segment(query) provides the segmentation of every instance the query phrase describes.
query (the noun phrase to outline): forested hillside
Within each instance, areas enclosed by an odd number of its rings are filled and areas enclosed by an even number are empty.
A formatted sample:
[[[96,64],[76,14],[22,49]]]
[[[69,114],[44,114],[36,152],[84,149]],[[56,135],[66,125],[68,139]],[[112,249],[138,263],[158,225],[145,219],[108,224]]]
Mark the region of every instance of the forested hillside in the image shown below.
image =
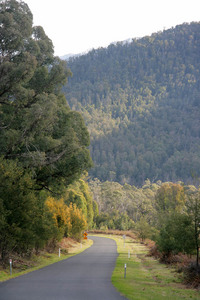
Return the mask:
[[[97,177],[102,181],[109,180],[141,186],[147,178],[154,182],[158,179],[164,181],[174,181],[181,180],[189,184],[194,176],[200,176],[200,31],[200,22],[182,25],[138,39],[133,39],[131,43],[120,42],[116,44],[112,44],[108,47],[90,51],[88,54],[70,59],[67,64],[73,74],[68,83],[64,88],[68,103],[73,110],[78,110],[82,112],[90,133],[91,141],[90,152],[95,165],[90,174],[93,178]]]

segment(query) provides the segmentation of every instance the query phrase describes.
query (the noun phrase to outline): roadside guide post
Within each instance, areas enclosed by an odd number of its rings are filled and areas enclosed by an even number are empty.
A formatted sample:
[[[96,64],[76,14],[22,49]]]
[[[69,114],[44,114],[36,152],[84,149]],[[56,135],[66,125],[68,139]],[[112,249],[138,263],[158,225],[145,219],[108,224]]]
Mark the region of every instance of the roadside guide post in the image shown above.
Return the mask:
[[[126,271],[127,265],[125,263],[124,268],[124,278],[126,278]]]
[[[126,235],[123,235],[124,245],[124,249],[125,247],[125,243]]]
[[[12,277],[12,259],[10,259],[10,274]]]
[[[61,255],[61,249],[59,247],[59,259]]]

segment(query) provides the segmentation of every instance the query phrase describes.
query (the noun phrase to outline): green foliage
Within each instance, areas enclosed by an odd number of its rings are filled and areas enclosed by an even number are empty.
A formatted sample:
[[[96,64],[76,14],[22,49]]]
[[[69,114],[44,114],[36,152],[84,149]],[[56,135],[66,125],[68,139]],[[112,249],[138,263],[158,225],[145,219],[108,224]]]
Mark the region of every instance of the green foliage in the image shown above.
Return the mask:
[[[162,217],[164,213],[166,217],[174,211],[181,212],[185,209],[185,205],[186,199],[184,188],[182,185],[169,182],[170,183],[163,183],[159,189],[158,189],[156,194],[155,197],[155,205],[156,209],[160,214]]]
[[[133,186],[127,184],[121,185],[116,182],[101,182],[97,179],[89,181],[89,183],[93,196],[94,200],[97,202],[100,213],[105,213],[111,216],[112,214],[117,212],[121,215],[124,214],[128,216],[130,220],[135,222],[139,221],[142,216],[146,216],[149,222],[152,223],[156,212],[154,206],[156,190],[160,187],[158,184],[152,184],[148,180],[149,186],[145,185],[141,188],[137,188]]]
[[[169,254],[174,253],[182,252],[188,254],[194,254],[196,251],[196,264],[198,268],[199,262],[199,249],[200,241],[199,237],[200,231],[200,195],[199,191],[193,186],[185,186],[182,184],[164,183],[158,190],[156,194],[155,201],[155,206],[157,210],[157,221],[156,225],[160,232],[157,237],[157,244],[160,250],[163,254],[168,256]]]
[[[192,239],[193,237],[195,241],[196,255],[196,263],[197,269],[199,266],[199,256],[200,238],[200,190],[196,190],[191,193],[188,194],[187,209],[188,216],[189,216],[191,220],[191,224],[193,229],[193,234]]]
[[[194,228],[192,225],[191,219],[187,214],[173,213],[175,214],[171,214],[163,224],[161,228],[159,236],[157,240],[157,244],[159,248],[159,250],[165,254],[166,255],[173,253],[175,254],[180,252],[188,254],[192,254],[194,253],[195,245],[195,241]]]
[[[94,168],[89,172],[93,179],[98,178],[102,181],[115,181],[121,184],[128,183],[132,185],[141,186],[147,177],[153,182],[159,179],[163,181],[176,181],[181,180],[188,183],[192,181],[192,172],[200,176],[199,127],[199,117],[200,113],[199,98],[200,86],[199,82],[200,62],[199,52],[200,42],[200,23],[185,24],[153,34],[152,36],[139,39],[133,39],[131,43],[123,43],[112,44],[106,48],[95,49],[85,55],[71,59],[67,62],[74,76],[69,79],[69,84],[64,87],[68,102],[71,108],[82,112],[91,136],[91,144],[90,149],[92,158],[95,163]]]
[[[0,149],[0,154],[6,158],[13,160],[17,158],[23,164],[25,168],[31,169],[38,189],[46,188],[47,189],[54,185],[68,184],[80,176],[83,171],[88,169],[91,165],[91,161],[88,149],[89,143],[89,135],[80,113],[70,111],[65,98],[61,92],[61,88],[71,73],[67,68],[65,63],[58,58],[53,56],[53,46],[51,41],[46,35],[42,27],[32,27],[32,15],[27,5],[22,2],[12,0],[0,3],[1,24],[0,65],[1,75],[0,112],[1,116]]]
[[[123,230],[134,229],[142,240],[150,238],[155,240],[160,251],[166,256],[172,254],[176,254],[180,252],[187,254],[197,254],[197,262],[199,261],[200,207],[200,201],[199,192],[195,187],[190,185],[187,186],[182,182],[173,183],[169,182],[162,183],[160,180],[156,183],[152,183],[147,179],[141,189],[127,184],[121,185],[116,182],[101,182],[97,179],[90,181],[90,185],[94,198],[98,204],[100,213],[96,220],[97,228],[104,229],[118,229]]]
[[[31,252],[33,248],[37,250],[45,245],[48,240],[62,236],[62,219],[59,214],[57,221],[59,226],[55,226],[51,213],[44,204],[48,196],[48,192],[61,193],[65,187],[80,177],[83,172],[91,167],[92,163],[88,149],[89,143],[89,134],[80,112],[71,111],[61,90],[71,73],[64,62],[55,56],[52,42],[46,35],[42,27],[33,27],[33,16],[26,3],[14,0],[0,1],[0,72],[1,76],[0,87],[0,199],[0,257],[4,261],[9,252],[16,251],[27,254]],[[79,212],[77,208],[73,215],[74,225],[76,216],[80,222]],[[93,216],[90,207],[87,207],[90,221]]]
[[[45,203],[47,196],[45,192],[34,192],[33,190],[35,182],[33,181],[31,172],[26,171],[18,161],[6,160],[1,158],[0,161],[0,237],[0,251],[1,259],[4,261],[12,250],[21,254],[30,254],[33,248],[37,250],[43,248],[49,239],[56,235],[56,229],[52,221],[52,217],[50,213],[46,208]]]
[[[24,170],[21,165],[16,162],[0,159],[0,206],[1,210],[0,219],[0,248],[1,258],[4,260],[7,256],[9,252],[13,250],[25,252],[31,248],[32,248],[35,242],[35,235],[33,223],[35,219],[36,207],[36,198],[31,189],[34,183],[29,172],[25,171]]]
[[[51,240],[58,234],[58,230],[57,229],[52,221],[52,215],[48,209],[46,207],[45,203],[47,195],[44,191],[43,191],[36,194],[37,200],[35,201],[37,201],[35,205],[35,214],[32,225],[34,229],[34,238],[35,240],[34,247],[37,253],[40,249],[41,249]]]
[[[102,183],[97,179],[89,181],[89,183],[93,196],[94,200],[97,202],[99,210],[99,215],[96,219],[96,224],[100,229],[103,225],[110,229],[117,229],[126,230],[135,228],[135,224],[144,216],[148,222],[149,226],[155,222],[155,215],[154,200],[157,189],[160,187],[158,184],[152,184],[148,179],[145,185],[139,189],[133,186],[127,184],[121,185],[116,182],[109,182],[107,181]]]
[[[66,191],[64,199],[66,204],[70,205],[70,203],[75,204],[83,213],[86,218],[87,222],[88,228],[92,228],[93,224],[94,218],[98,216],[98,208],[97,204],[93,199],[89,187],[87,183],[84,179],[80,179],[73,183],[73,184],[69,185]]]
[[[151,231],[150,226],[146,218],[145,217],[141,217],[139,221],[137,223],[135,228],[138,233],[138,235],[142,240],[143,242],[147,237],[148,239],[151,235]]]
[[[97,228],[104,230],[105,229],[110,229],[125,230],[129,230],[133,229],[134,225],[134,222],[128,217],[127,213],[121,213],[118,211],[113,211],[113,212],[109,214],[107,213],[103,213],[103,212],[98,215],[96,219],[96,224]]]

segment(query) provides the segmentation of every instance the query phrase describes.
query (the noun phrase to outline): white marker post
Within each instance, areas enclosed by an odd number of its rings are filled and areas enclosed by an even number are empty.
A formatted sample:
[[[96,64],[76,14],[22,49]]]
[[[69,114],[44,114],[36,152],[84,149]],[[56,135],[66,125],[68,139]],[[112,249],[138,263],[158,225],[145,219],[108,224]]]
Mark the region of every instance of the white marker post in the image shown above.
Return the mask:
[[[124,268],[124,278],[126,278],[126,271],[127,265],[125,263]]]
[[[125,247],[125,243],[126,235],[123,235],[124,243],[124,249]]]
[[[12,259],[10,259],[10,274],[12,277]]]
[[[59,247],[59,259],[61,255],[61,251]]]

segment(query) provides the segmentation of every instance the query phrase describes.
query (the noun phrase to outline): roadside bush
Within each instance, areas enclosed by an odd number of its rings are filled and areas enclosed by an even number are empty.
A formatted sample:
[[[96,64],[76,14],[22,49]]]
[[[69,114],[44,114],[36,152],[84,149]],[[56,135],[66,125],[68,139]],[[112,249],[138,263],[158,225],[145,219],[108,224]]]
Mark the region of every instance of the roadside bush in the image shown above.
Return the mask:
[[[151,229],[149,224],[148,223],[146,218],[145,217],[141,217],[139,221],[136,224],[135,229],[137,232],[138,236],[142,241],[142,243],[145,239],[150,237],[151,233]]]
[[[200,288],[200,266],[197,266],[196,263],[191,263],[190,265],[184,268],[184,280],[185,284],[186,284],[194,288]]]
[[[150,248],[148,256],[152,256],[156,258],[156,259],[160,259],[161,258],[161,254],[158,249],[157,245],[156,244],[151,247]]]

